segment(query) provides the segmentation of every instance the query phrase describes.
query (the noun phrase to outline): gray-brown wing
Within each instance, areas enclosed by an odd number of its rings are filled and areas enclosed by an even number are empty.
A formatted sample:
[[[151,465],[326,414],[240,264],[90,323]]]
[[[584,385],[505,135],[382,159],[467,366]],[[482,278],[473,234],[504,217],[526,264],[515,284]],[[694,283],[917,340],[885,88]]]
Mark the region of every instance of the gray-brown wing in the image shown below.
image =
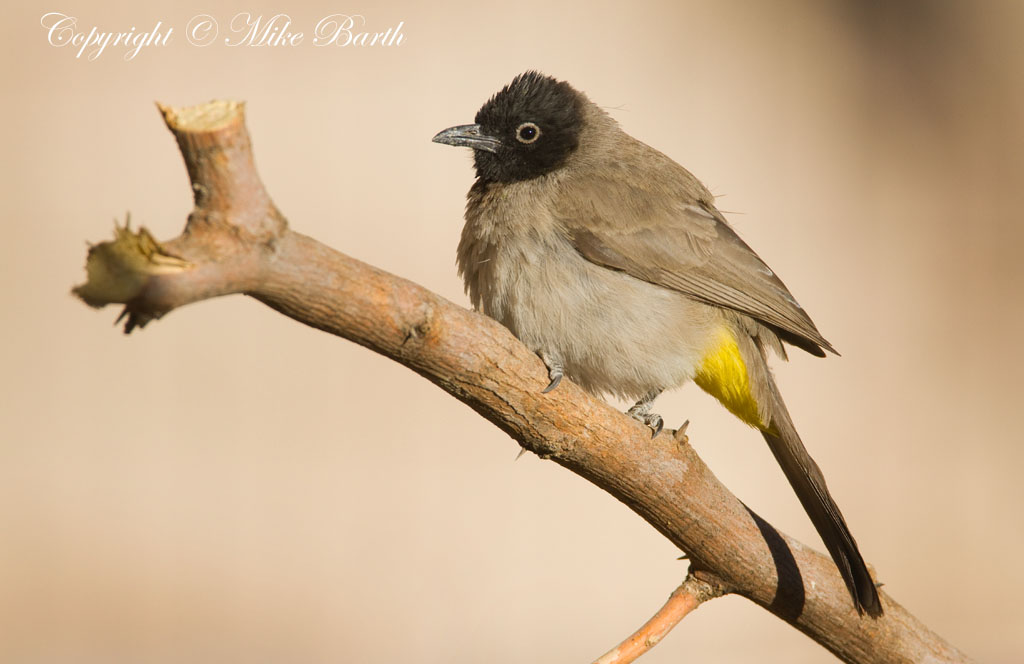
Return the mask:
[[[709,201],[689,196],[690,191],[669,191],[653,182],[630,187],[621,181],[604,180],[591,190],[588,196],[562,196],[556,207],[558,216],[575,248],[587,259],[599,265],[622,271],[651,283],[676,290],[708,304],[728,308],[750,316],[775,330],[781,338],[818,356],[824,356],[823,348],[836,353],[779,278],[731,228]]]

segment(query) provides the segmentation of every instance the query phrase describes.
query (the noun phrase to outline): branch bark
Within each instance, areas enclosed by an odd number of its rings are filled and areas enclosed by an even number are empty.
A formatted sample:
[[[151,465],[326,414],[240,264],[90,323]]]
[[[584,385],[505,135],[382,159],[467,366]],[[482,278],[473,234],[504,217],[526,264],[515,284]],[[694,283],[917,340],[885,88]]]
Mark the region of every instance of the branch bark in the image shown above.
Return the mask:
[[[692,577],[710,579],[719,591],[740,594],[777,615],[847,662],[963,662],[969,660],[884,594],[885,615],[879,619],[857,616],[833,561],[780,532],[747,508],[720,483],[688,444],[666,434],[651,439],[650,430],[566,381],[551,394],[540,393],[548,378],[541,362],[497,322],[452,303],[422,287],[340,253],[291,229],[264,189],[255,167],[241,103],[212,102],[181,110],[158,105],[181,150],[192,184],[196,204],[181,235],[161,245],[144,230],[118,229],[116,240],[91,247],[87,264],[89,280],[74,292],[92,306],[123,303],[126,333],[188,303],[232,293],[244,293],[302,323],[358,343],[407,366],[473,408],[528,449],[559,464],[608,491],[690,555]]]

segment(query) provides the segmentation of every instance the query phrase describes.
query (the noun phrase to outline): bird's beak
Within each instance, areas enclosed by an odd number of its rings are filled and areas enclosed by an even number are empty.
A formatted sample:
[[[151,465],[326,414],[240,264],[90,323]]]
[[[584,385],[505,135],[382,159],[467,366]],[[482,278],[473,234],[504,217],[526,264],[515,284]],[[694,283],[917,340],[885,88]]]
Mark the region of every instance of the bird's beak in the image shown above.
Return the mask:
[[[455,146],[461,146],[496,153],[502,144],[498,138],[484,134],[478,124],[470,124],[451,127],[440,132],[433,137],[433,142]]]

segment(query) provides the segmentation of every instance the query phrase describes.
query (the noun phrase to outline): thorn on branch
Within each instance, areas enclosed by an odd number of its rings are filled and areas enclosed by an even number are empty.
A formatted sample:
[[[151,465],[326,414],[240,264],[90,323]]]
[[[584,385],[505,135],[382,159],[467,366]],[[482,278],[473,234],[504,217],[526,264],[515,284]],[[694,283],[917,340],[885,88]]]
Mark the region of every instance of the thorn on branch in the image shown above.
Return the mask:
[[[424,339],[430,332],[432,327],[434,314],[433,308],[428,305],[419,313],[423,314],[413,322],[404,324],[404,336],[400,345],[405,346],[410,340],[417,339]]]
[[[691,421],[687,420],[678,428],[674,431],[673,436],[676,441],[679,445],[684,445],[688,444],[688,437],[686,432]]]

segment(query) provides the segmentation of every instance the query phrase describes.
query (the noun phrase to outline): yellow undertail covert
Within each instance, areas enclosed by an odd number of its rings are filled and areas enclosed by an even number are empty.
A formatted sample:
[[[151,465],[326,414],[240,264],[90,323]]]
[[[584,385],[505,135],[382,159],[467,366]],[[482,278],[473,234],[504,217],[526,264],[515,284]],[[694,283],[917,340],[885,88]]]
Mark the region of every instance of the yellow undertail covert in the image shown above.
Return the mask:
[[[761,420],[757,403],[751,391],[748,371],[732,331],[723,328],[720,332],[718,344],[705,357],[694,378],[694,382],[705,391],[720,401],[730,412],[749,425],[762,430],[768,429]]]

